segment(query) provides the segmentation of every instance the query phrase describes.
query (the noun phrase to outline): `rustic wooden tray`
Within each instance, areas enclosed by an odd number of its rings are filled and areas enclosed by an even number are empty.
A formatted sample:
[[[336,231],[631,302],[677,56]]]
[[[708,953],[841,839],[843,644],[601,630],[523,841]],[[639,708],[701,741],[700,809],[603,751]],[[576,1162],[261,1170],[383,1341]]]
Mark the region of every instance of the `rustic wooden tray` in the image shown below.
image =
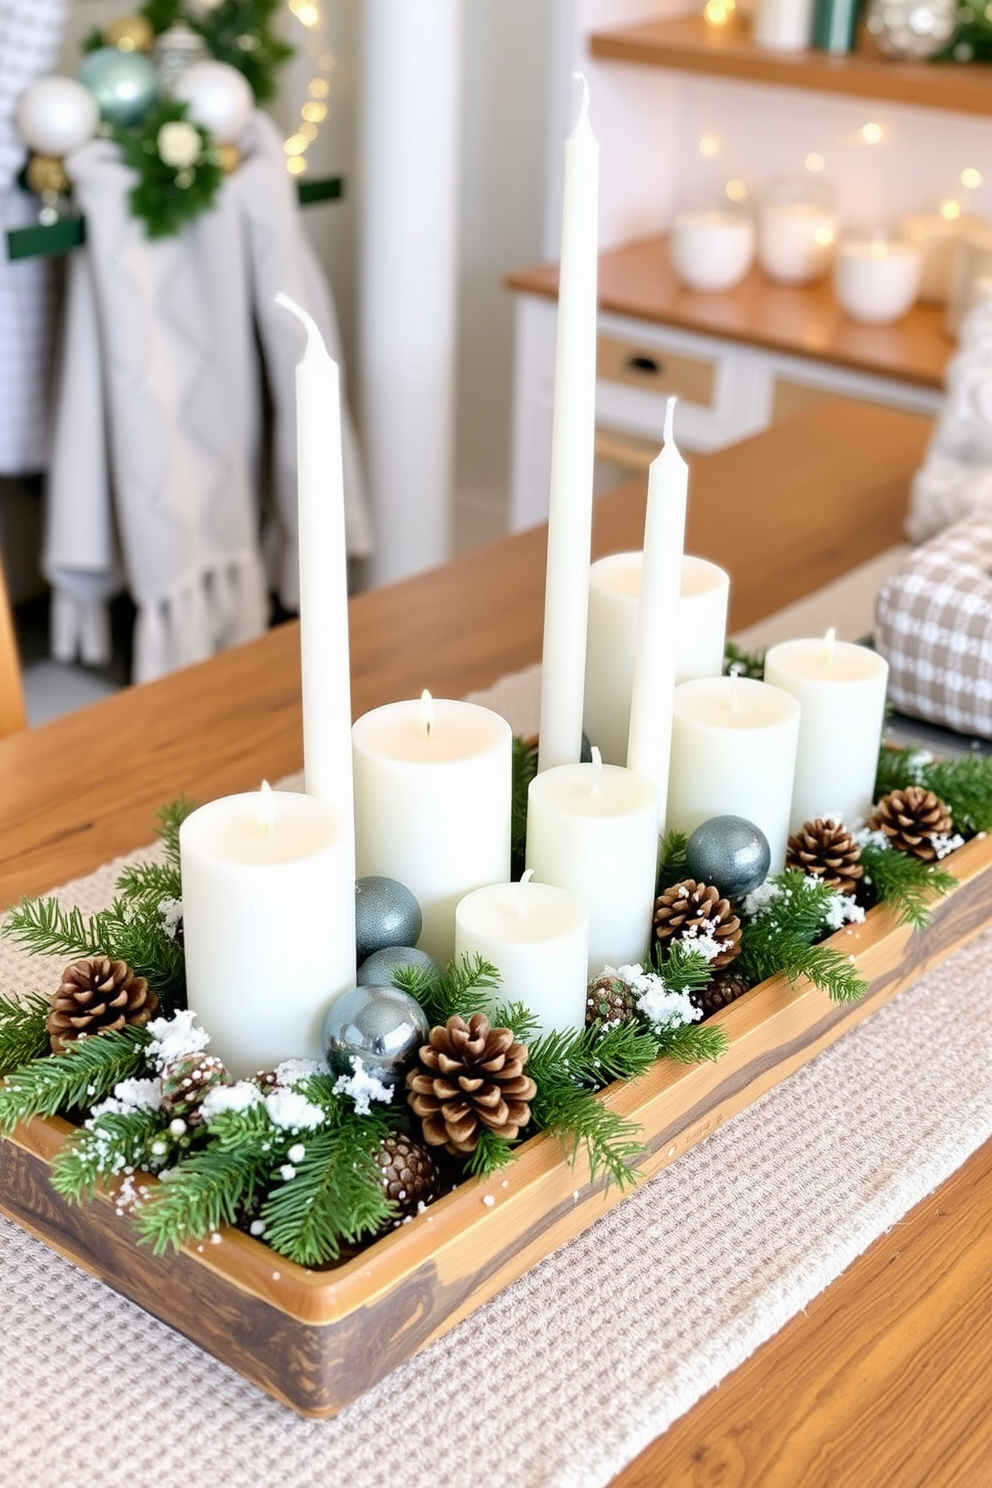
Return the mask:
[[[220,1240],[154,1259],[107,1197],[79,1208],[66,1204],[47,1182],[48,1166],[69,1128],[62,1120],[35,1119],[0,1144],[0,1210],[41,1240],[176,1329],[278,1399],[307,1416],[331,1416],[571,1237],[587,1228],[622,1196],[591,1183],[582,1158],[570,1167],[556,1141],[542,1134],[523,1144],[512,1167],[484,1182],[471,1180],[356,1257],[331,1270],[311,1271],[284,1260],[241,1232],[223,1230]],[[839,930],[830,943],[856,958],[869,992],[855,1005],[838,1005],[810,986],[793,992],[783,977],[768,980],[716,1016],[730,1040],[728,1053],[716,1063],[683,1067],[663,1060],[637,1082],[609,1087],[600,1098],[641,1124],[648,1152],[640,1167],[646,1180],[827,1046],[992,922],[992,840],[975,839],[947,860],[960,885],[937,905],[926,930],[911,932],[882,907],[870,912],[864,924]]]

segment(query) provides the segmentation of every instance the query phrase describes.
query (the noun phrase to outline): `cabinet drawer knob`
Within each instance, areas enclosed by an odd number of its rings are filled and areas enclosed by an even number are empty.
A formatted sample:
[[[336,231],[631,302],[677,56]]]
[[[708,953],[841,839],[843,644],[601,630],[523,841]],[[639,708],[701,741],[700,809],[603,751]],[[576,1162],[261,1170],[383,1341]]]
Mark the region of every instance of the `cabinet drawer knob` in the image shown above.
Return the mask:
[[[664,364],[654,357],[646,354],[641,353],[629,357],[626,364],[628,371],[636,374],[648,376],[656,376],[664,373]]]

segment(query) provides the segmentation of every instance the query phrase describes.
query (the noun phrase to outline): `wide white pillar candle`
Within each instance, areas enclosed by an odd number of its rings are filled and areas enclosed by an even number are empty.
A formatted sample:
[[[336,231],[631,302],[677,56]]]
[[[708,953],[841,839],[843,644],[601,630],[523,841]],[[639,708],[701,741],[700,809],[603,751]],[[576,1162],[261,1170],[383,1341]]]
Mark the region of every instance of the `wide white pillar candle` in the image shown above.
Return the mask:
[[[275,300],[302,321],[307,333],[306,350],[296,370],[296,401],[298,464],[298,523],[300,583],[300,627],[305,780],[307,793],[324,799],[350,821],[352,813],[351,689],[339,367],[326,351],[320,332],[309,315],[282,293]]]
[[[877,239],[849,239],[841,242],[837,250],[833,273],[833,291],[838,304],[851,319],[868,324],[891,324],[902,318],[915,303],[919,289],[922,260],[920,250],[915,244],[906,241]]]
[[[245,1076],[291,1057],[321,1058],[321,1023],[331,1000],[355,981],[355,895],[351,828],[329,804],[305,794],[262,791],[221,798],[196,809],[183,823],[179,833],[188,1003],[211,1036],[211,1048],[236,1076]]]
[[[668,828],[690,835],[696,827],[713,817],[728,814],[744,817],[762,829],[770,845],[772,874],[784,868],[800,721],[800,706],[790,694],[763,682],[736,676],[690,680],[675,690],[671,764],[667,821]]]
[[[754,226],[750,215],[743,210],[713,206],[708,208],[686,208],[678,212],[673,221],[670,242],[672,264],[680,280],[690,289],[701,292],[724,292],[734,287],[745,277],[753,261],[755,246]]]
[[[758,258],[763,273],[776,282],[797,285],[813,283],[825,277],[830,268],[838,235],[839,221],[831,196],[804,182],[781,182],[772,187],[760,205],[758,217]]]
[[[491,710],[461,701],[425,698],[391,703],[364,714],[353,726],[357,877],[388,876],[404,884],[417,898],[424,918],[419,946],[444,964],[453,957],[456,903],[468,892],[487,883],[504,882],[509,879],[512,772],[512,733],[508,722]]]
[[[641,552],[613,554],[596,561],[590,568],[587,649],[583,725],[587,738],[599,747],[605,763],[626,764],[635,652],[637,641],[642,569]],[[675,684],[695,676],[720,675],[723,667],[729,587],[729,574],[708,560],[684,554],[681,561],[681,588],[676,629]]]
[[[758,0],[752,28],[752,39],[757,48],[787,51],[803,50],[811,45],[813,24],[813,0]]]
[[[526,861],[536,880],[566,889],[584,903],[590,912],[588,975],[598,975],[606,964],[620,965],[642,960],[649,945],[656,881],[660,806],[658,786],[635,771],[595,762],[555,767],[536,776],[529,787]]]
[[[578,760],[581,752],[582,703],[587,615],[587,578],[590,559],[594,463],[597,310],[599,146],[590,127],[588,88],[583,77],[583,101],[579,119],[565,146],[565,170],[556,350],[540,715],[539,770]]]
[[[479,955],[497,967],[501,984],[492,997],[499,1002],[523,1002],[539,1021],[541,1032],[584,1027],[590,916],[586,905],[572,893],[549,884],[532,882],[526,874],[523,882],[488,885],[474,891],[461,900],[456,908],[455,958]]]
[[[790,831],[797,831],[806,820],[834,816],[849,824],[869,813],[872,802],[883,724],[888,665],[885,659],[864,646],[836,641],[831,632],[826,639],[799,639],[770,647],[765,659],[765,681],[793,695],[802,707],[790,824]]]

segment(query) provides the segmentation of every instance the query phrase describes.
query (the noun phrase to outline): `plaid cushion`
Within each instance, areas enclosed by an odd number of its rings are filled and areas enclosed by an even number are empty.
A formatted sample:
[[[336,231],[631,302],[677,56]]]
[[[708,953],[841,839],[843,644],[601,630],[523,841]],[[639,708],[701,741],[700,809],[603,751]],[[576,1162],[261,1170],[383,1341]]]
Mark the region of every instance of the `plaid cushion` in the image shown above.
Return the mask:
[[[979,511],[954,524],[915,550],[881,589],[876,606],[875,645],[889,663],[889,699],[902,712],[962,732],[992,739],[992,511]]]

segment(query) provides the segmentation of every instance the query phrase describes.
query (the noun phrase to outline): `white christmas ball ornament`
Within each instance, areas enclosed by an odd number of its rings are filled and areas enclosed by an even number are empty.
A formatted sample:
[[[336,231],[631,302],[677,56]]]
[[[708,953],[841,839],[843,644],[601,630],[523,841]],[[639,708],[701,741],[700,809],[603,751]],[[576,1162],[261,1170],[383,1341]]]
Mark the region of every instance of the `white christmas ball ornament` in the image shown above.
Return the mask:
[[[180,76],[174,87],[173,97],[188,103],[190,119],[208,130],[216,144],[235,144],[240,140],[250,120],[254,104],[252,91],[243,74],[229,64],[216,61],[204,61],[190,66]]]
[[[30,149],[39,154],[60,157],[90,139],[95,133],[99,120],[99,110],[96,100],[83,84],[74,79],[60,76],[52,76],[37,81],[27,88],[19,99],[16,118],[19,134]]]

